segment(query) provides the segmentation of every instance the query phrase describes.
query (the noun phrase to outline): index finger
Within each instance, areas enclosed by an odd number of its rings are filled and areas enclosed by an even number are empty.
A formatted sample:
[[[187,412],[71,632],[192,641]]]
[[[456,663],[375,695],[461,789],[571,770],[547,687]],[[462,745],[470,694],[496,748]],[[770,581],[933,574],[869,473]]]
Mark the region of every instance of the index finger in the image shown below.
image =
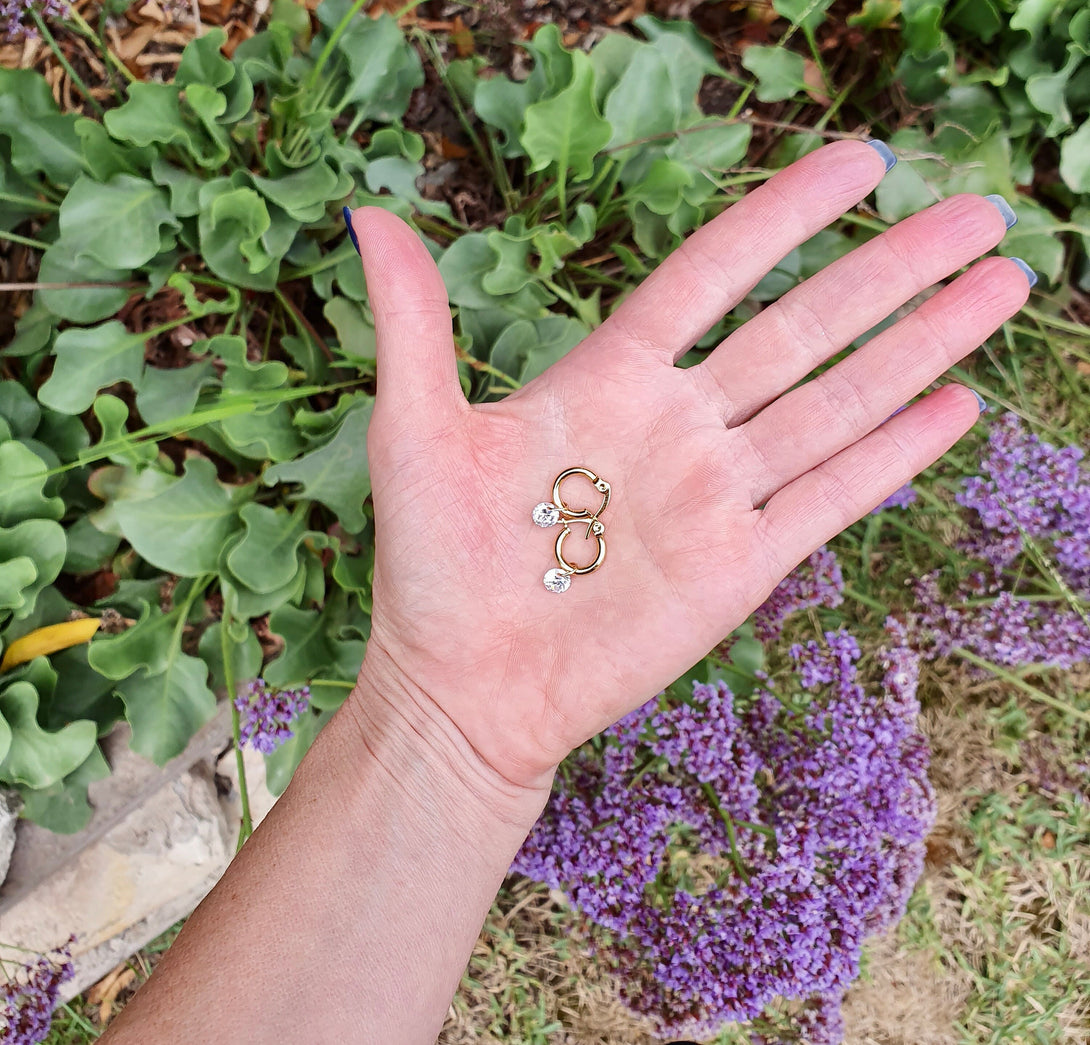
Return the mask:
[[[784,169],[694,233],[653,272],[604,324],[595,340],[594,351],[633,351],[633,347],[672,365],[759,282],[785,256],[871,193],[888,169],[879,148],[860,140],[843,140],[823,146]]]

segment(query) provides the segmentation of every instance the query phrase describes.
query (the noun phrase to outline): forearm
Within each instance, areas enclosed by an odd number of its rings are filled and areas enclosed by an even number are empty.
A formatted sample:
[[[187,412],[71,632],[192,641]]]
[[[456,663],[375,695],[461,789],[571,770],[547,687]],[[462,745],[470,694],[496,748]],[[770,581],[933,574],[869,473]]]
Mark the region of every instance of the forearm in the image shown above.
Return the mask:
[[[548,796],[504,784],[479,765],[449,721],[405,692],[376,692],[394,687],[386,681],[363,683],[321,734],[283,796],[193,916],[152,977],[103,1040],[110,1045],[157,1042],[374,1042],[430,1045],[434,1041],[486,915],[510,862]]]

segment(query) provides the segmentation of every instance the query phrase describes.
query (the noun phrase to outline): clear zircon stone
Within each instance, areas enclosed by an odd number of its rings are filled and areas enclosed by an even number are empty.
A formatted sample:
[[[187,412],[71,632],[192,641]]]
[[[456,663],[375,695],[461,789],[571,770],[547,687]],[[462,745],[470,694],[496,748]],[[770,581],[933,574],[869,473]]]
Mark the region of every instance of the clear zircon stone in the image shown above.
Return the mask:
[[[547,590],[558,593],[562,593],[569,589],[571,581],[570,575],[559,569],[553,568],[548,571],[544,576],[544,585]]]
[[[532,513],[533,522],[537,525],[543,527],[549,527],[557,523],[560,517],[560,512],[558,507],[550,502],[542,502],[535,506]]]

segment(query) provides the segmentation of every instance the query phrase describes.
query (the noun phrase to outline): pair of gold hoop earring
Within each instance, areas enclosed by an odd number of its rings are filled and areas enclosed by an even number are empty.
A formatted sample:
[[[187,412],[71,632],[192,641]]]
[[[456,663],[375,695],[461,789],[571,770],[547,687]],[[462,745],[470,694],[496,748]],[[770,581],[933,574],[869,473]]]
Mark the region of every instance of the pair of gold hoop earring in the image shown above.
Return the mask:
[[[599,518],[609,504],[611,493],[610,484],[588,468],[582,467],[573,467],[565,470],[554,481],[552,492],[552,501],[541,502],[533,508],[532,519],[535,524],[544,528],[563,523],[563,528],[556,540],[554,551],[558,566],[545,572],[543,582],[547,590],[560,594],[570,587],[572,576],[587,574],[597,569],[604,561],[606,550],[604,525]],[[603,496],[602,504],[594,511],[569,508],[562,499],[560,487],[565,478],[576,474],[585,476]],[[598,546],[596,558],[587,566],[579,567],[567,561],[563,552],[564,543],[571,532],[570,523],[587,523],[585,539],[595,538]]]

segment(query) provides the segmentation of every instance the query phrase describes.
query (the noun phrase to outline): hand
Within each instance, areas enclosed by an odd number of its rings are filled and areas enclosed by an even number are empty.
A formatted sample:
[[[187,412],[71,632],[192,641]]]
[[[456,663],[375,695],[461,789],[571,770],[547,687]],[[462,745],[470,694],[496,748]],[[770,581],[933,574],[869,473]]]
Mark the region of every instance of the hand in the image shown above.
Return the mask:
[[[941,456],[979,417],[974,394],[951,384],[890,417],[1024,305],[1029,285],[1016,264],[1002,258],[984,259],[819,378],[793,389],[811,371],[917,294],[999,243],[1006,227],[996,207],[980,196],[956,195],[906,220],[827,267],[749,321],[691,369],[672,365],[779,260],[872,191],[885,171],[879,154],[859,141],[826,145],[781,172],[690,237],[602,326],[549,370],[500,402],[470,406],[460,391],[445,287],[427,250],[410,229],[386,211],[369,207],[354,214],[378,336],[378,393],[368,438],[377,534],[372,635],[361,677],[370,688],[416,702],[506,787],[541,790],[569,751],[663,688],[744,620],[797,563]],[[609,554],[601,567],[555,595],[542,584],[558,530],[533,526],[530,510],[550,498],[554,477],[571,466],[586,466],[611,484],[611,502],[602,517]],[[563,495],[573,507],[597,506],[602,496],[578,475],[564,482]],[[580,566],[593,558],[597,544],[576,524],[564,550]]]

